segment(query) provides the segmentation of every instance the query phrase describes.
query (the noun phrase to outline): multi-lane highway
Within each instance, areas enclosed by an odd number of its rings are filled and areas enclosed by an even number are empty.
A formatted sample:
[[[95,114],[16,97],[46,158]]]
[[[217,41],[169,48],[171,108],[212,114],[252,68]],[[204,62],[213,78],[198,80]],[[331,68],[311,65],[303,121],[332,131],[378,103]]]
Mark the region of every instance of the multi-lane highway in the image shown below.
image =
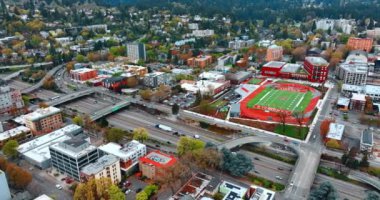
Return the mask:
[[[42,86],[44,81],[51,76],[52,76],[59,70],[64,67],[64,64],[60,64],[62,65],[59,65],[50,70],[40,81],[32,86],[21,90],[22,93],[30,93],[35,90],[41,87]]]

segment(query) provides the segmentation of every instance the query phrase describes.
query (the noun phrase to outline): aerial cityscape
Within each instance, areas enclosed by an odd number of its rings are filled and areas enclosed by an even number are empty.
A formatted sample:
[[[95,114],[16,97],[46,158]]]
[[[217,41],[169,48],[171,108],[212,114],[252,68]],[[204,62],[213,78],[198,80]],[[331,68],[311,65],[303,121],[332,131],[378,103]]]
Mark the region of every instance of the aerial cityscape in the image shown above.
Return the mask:
[[[380,0],[0,0],[0,200],[267,200],[380,200],[380,13]]]

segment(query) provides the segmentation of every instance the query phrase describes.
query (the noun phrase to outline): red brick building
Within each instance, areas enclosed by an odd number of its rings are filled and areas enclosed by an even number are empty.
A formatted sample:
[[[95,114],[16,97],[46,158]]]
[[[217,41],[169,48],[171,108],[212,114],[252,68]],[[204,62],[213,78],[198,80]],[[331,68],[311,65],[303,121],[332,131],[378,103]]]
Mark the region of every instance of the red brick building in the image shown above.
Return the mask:
[[[97,77],[97,70],[93,69],[85,68],[80,68],[82,69],[71,70],[70,73],[72,79],[79,81],[86,81],[93,78]]]
[[[369,38],[360,38],[350,37],[347,43],[347,46],[352,50],[364,50],[362,51],[370,52],[372,48],[373,44],[373,39]]]
[[[197,67],[204,68],[212,63],[212,56],[208,55],[201,55],[197,57],[194,57],[187,59],[187,65],[193,67]]]
[[[106,89],[112,90],[117,92],[121,91],[121,89],[127,86],[127,77],[123,77],[122,76],[118,77],[112,77],[104,79],[102,82],[103,87],[108,88]]]
[[[139,161],[139,168],[142,173],[142,175],[147,177],[150,179],[155,179],[159,176],[165,175],[165,170],[166,168],[174,165],[177,161],[177,160],[174,156],[170,155],[163,154],[163,153],[157,150],[158,151],[153,151],[148,154],[145,156],[140,158]]]
[[[280,61],[282,59],[283,55],[283,48],[280,46],[274,45],[272,45],[268,47],[266,55],[266,61],[270,62],[271,61]]]
[[[285,62],[271,61],[263,65],[262,70],[261,68],[261,73],[263,76],[267,76],[280,77],[280,72],[283,66],[287,64]]]
[[[320,57],[306,57],[304,63],[304,68],[308,74],[308,80],[312,82],[323,82],[327,80],[328,74],[328,67],[329,63],[324,59]]]

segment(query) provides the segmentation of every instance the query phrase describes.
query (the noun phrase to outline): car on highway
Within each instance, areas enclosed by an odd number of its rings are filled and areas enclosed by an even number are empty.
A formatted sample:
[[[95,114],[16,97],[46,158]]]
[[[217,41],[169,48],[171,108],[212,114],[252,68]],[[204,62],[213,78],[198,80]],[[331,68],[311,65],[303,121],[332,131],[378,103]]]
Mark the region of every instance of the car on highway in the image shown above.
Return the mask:
[[[279,176],[274,177],[279,180],[282,180],[283,178]]]
[[[55,187],[60,190],[62,190],[64,188],[60,185],[58,183]]]
[[[276,168],[279,170],[283,170],[284,169],[280,167]]]
[[[254,160],[261,160],[257,157],[254,157]]]
[[[195,135],[193,136],[195,139],[199,139],[201,137],[199,135]]]
[[[129,189],[125,191],[125,194],[129,194],[131,191],[131,189]]]

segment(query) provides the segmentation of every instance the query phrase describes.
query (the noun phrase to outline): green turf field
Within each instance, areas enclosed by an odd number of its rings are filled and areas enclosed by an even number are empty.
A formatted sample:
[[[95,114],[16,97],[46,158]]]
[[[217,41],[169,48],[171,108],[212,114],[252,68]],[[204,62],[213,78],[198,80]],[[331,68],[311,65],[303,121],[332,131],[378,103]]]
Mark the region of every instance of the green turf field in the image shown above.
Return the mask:
[[[262,92],[257,95],[247,103],[248,108],[252,108],[255,105],[266,106],[271,108],[275,108],[283,110],[287,110],[292,112],[297,111],[304,111],[310,102],[312,98],[312,92],[303,93],[299,92],[288,91],[282,90],[278,90],[270,87],[266,87]]]
[[[261,79],[253,78],[248,82],[250,84],[254,84],[255,85],[260,83],[264,80]]]

